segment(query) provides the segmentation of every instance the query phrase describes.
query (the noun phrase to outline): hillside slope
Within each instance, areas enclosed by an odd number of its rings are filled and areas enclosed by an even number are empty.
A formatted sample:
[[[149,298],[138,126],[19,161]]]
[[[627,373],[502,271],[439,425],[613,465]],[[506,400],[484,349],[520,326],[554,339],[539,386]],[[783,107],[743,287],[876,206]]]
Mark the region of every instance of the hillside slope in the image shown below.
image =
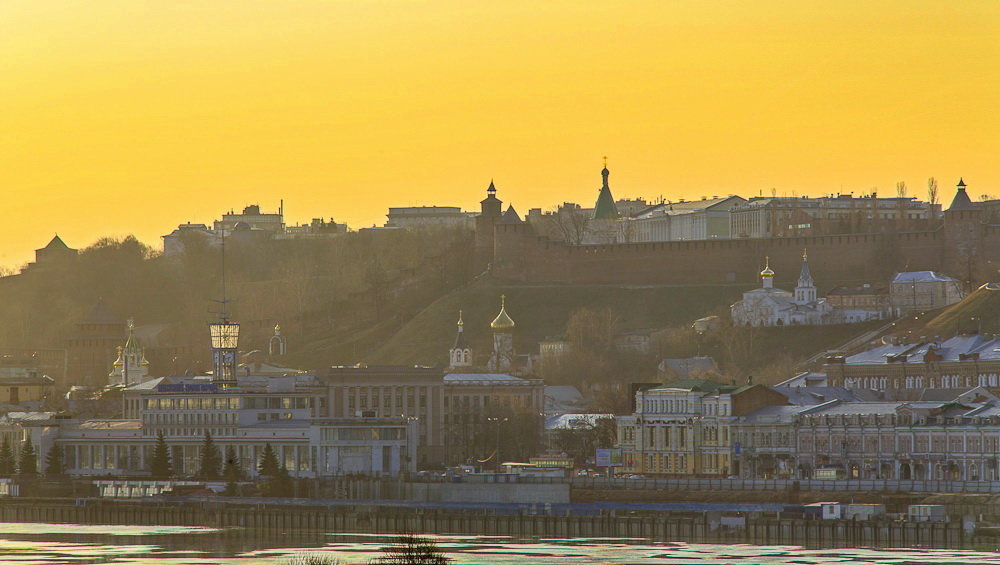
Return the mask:
[[[981,286],[959,302],[944,308],[900,320],[889,334],[897,337],[930,336],[949,337],[963,332],[978,331],[985,333],[1000,333],[1000,283],[988,283]]]
[[[931,335],[949,335],[965,331],[976,330],[988,333],[1000,333],[1000,284],[993,283],[983,285],[974,291],[961,301],[946,308],[926,324],[925,328]]]
[[[441,298],[430,305],[407,323],[370,356],[369,362],[434,364],[446,362],[448,348],[454,339],[459,309],[463,311],[466,332],[473,346],[482,351],[489,347],[489,325],[498,312],[501,295],[506,295],[507,311],[516,322],[515,345],[521,352],[537,352],[537,342],[549,336],[562,334],[572,313],[581,308],[599,309],[610,308],[619,316],[621,329],[625,331],[643,328],[675,327],[687,324],[711,311],[730,306],[746,288],[741,286],[712,286],[690,287],[666,286],[635,287],[613,286],[527,286],[505,285],[482,281]]]

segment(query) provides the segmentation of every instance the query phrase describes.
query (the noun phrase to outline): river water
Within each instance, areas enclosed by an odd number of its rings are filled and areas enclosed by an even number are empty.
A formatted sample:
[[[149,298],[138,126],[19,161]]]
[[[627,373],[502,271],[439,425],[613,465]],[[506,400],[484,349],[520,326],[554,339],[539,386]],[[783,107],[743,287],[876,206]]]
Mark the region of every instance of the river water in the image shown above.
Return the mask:
[[[0,564],[130,564],[171,565],[218,564],[245,565],[255,564],[282,565],[296,555],[319,554],[334,556],[344,565],[363,564],[377,556],[380,547],[392,539],[383,536],[330,534],[294,535],[271,539],[236,531],[222,531],[209,528],[2,523],[0,527]],[[597,539],[545,540],[523,543],[499,537],[429,536],[458,565],[470,564],[493,565],[519,564],[560,565],[568,564],[683,565],[734,564],[818,565],[832,563],[847,565],[874,564],[906,564],[949,565],[963,563],[1000,564],[1000,552],[912,549],[813,549],[790,546],[719,545],[645,542],[641,540]]]

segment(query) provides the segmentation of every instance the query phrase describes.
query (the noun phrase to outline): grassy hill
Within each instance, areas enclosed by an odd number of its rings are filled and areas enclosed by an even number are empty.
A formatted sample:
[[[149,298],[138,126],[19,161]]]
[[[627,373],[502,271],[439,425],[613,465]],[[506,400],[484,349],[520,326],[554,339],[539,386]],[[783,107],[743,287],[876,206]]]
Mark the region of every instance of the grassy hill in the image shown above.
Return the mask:
[[[563,334],[570,315],[576,310],[584,307],[595,309],[611,308],[620,318],[620,328],[625,331],[643,328],[659,328],[685,325],[711,311],[730,306],[746,288],[739,286],[712,286],[690,287],[662,286],[638,287],[606,286],[525,286],[496,284],[489,281],[482,281],[436,300],[415,316],[371,355],[369,362],[398,363],[444,363],[447,359],[447,351],[454,338],[459,309],[463,311],[466,332],[472,344],[481,350],[489,346],[489,325],[498,312],[501,295],[506,295],[507,312],[516,322],[515,344],[519,351],[537,352],[537,342],[546,337]]]
[[[562,334],[572,313],[579,308],[601,309],[610,308],[619,318],[621,331],[645,328],[685,328],[695,319],[726,309],[746,289],[742,286],[658,287],[588,286],[527,286],[498,284],[490,281],[481,282],[442,297],[416,315],[363,360],[371,363],[444,364],[447,360],[447,352],[455,336],[455,325],[459,310],[463,310],[466,335],[481,354],[491,348],[489,325],[499,308],[499,296],[506,295],[508,312],[517,324],[515,338],[517,349],[522,352],[537,352],[537,342],[547,337]],[[881,322],[864,324],[775,328],[761,328],[753,330],[751,354],[738,368],[724,365],[735,357],[728,340],[747,339],[746,333],[709,336],[699,343],[692,332],[687,338],[671,341],[665,354],[672,357],[687,357],[699,354],[715,356],[727,373],[739,378],[752,373],[758,383],[775,383],[793,376],[798,362],[816,353],[837,347],[859,334],[877,327]]]
[[[1000,333],[1000,283],[989,283],[983,285],[959,302],[944,308],[900,320],[890,334],[898,337],[915,336],[934,336],[949,337],[963,332],[978,331],[985,333]]]
[[[927,323],[925,328],[929,335],[951,335],[964,331],[976,329],[988,333],[1000,333],[1000,284],[992,283],[981,286],[963,300],[944,309]]]

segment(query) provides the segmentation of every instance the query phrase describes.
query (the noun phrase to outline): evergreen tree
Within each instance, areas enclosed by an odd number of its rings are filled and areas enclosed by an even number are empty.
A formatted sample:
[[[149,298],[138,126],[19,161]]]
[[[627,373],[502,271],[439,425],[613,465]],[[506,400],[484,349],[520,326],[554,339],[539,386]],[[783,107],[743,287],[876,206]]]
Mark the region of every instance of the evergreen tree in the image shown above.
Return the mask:
[[[218,448],[215,444],[210,433],[206,431],[203,443],[200,452],[200,462],[199,477],[203,479],[210,480],[219,479],[222,465],[221,456]]]
[[[173,469],[169,449],[161,430],[158,434],[156,443],[154,447],[150,465],[150,469],[152,477],[157,478],[169,478],[173,473]]]
[[[265,480],[263,488],[267,496],[282,497],[292,496],[293,487],[292,480],[287,470],[284,466],[280,464],[276,454],[269,444],[266,444],[259,461],[258,470],[260,477]]]
[[[59,477],[64,476],[66,471],[65,466],[63,451],[60,445],[56,444],[47,452],[45,463],[45,475],[49,477]]]
[[[9,476],[13,474],[15,470],[15,457],[8,439],[5,436],[1,445],[0,443],[0,476]]]
[[[270,496],[279,497],[291,497],[294,493],[294,488],[293,481],[288,471],[283,466],[279,466],[277,473],[274,477],[268,480],[267,491]]]
[[[29,477],[37,475],[37,455],[31,441],[24,441],[21,446],[18,468],[18,475]]]
[[[230,482],[237,482],[243,480],[243,471],[234,446],[227,446],[225,453],[225,457],[223,473],[223,477]]]
[[[270,478],[277,477],[279,472],[279,465],[277,457],[269,442],[262,451],[258,466],[258,472],[261,477]]]

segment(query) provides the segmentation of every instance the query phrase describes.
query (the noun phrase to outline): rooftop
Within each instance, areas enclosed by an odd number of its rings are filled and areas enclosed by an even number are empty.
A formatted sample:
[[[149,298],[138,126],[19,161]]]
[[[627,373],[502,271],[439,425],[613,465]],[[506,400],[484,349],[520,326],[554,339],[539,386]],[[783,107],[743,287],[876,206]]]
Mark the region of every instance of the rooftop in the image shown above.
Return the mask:
[[[905,272],[897,273],[891,283],[915,283],[938,282],[957,282],[954,278],[939,274],[933,271],[916,271],[912,272]]]
[[[447,384],[465,384],[480,383],[509,384],[526,384],[531,381],[507,374],[493,373],[452,373],[444,375],[444,382]]]

